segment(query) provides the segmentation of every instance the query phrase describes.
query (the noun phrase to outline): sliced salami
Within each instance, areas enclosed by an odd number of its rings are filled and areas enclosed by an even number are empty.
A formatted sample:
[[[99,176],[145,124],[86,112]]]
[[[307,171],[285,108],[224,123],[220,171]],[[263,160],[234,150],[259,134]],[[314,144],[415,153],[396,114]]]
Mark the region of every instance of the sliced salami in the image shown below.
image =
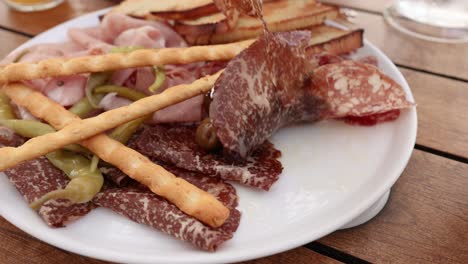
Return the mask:
[[[313,95],[326,101],[329,107],[324,113],[324,119],[329,119],[349,117],[361,117],[379,114],[395,110],[408,108],[414,105],[406,99],[406,94],[401,86],[374,66],[364,63],[348,60],[324,65],[315,69],[312,76],[311,89]],[[375,118],[376,122],[382,119]]]
[[[398,119],[399,116],[401,111],[398,109],[394,110],[392,110],[387,112],[360,117],[358,116],[348,116],[343,118],[344,121],[349,124],[354,125],[367,126],[371,126],[375,125],[379,123],[392,121]]]
[[[296,31],[269,34],[265,35],[229,62],[225,70],[215,84],[214,94],[209,113],[217,132],[218,137],[224,148],[238,154],[242,157],[247,157],[253,150],[267,139],[279,128],[288,123],[304,120],[314,121],[319,119],[325,105],[311,95],[307,95],[308,89],[304,89],[304,83],[313,67],[306,58],[305,49],[310,38],[310,32]]]
[[[280,151],[276,150],[271,143],[265,142],[259,147],[246,159],[231,159],[221,153],[211,153],[198,146],[195,140],[195,126],[173,125],[157,125],[145,128],[138,137],[134,138],[130,145],[143,154],[158,160],[187,170],[200,172],[209,176],[216,176],[226,180],[230,180],[261,189],[268,190],[278,178],[282,171],[282,164],[277,160],[281,155]]]
[[[118,213],[127,217],[136,222],[147,225],[181,240],[188,242],[202,249],[209,251],[214,251],[224,242],[232,238],[233,234],[238,228],[240,221],[240,212],[234,208],[237,206],[237,197],[235,189],[232,186],[214,178],[204,176],[200,174],[183,170],[176,168],[170,168],[172,172],[185,179],[200,188],[210,193],[216,197],[230,209],[230,215],[224,225],[218,228],[212,228],[185,214],[175,206],[164,199],[156,195],[143,186],[134,184],[128,187],[118,188],[109,188],[101,192],[95,197],[94,202],[100,206],[109,208]]]
[[[66,186],[69,181],[68,177],[61,171],[56,168],[43,156],[37,159],[24,162],[4,172],[15,187],[29,204],[49,192]],[[43,204],[39,211],[39,213],[46,223],[52,227],[63,227],[68,223],[85,215],[95,207],[92,203],[78,204],[73,204],[66,200],[51,200]],[[9,129],[0,126],[0,146],[20,146],[25,140],[21,137],[15,134]]]

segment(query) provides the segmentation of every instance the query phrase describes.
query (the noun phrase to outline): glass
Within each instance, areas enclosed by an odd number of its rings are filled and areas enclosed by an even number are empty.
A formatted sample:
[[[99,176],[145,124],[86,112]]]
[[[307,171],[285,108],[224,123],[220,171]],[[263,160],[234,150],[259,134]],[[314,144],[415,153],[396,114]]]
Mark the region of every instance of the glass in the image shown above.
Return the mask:
[[[413,36],[431,41],[455,43],[460,42],[468,42],[468,0],[396,0],[393,5],[384,10],[384,17],[388,23],[400,31]]]
[[[52,8],[58,5],[64,1],[65,0],[4,0],[8,6],[9,6],[14,9],[19,11],[26,12],[38,11]]]

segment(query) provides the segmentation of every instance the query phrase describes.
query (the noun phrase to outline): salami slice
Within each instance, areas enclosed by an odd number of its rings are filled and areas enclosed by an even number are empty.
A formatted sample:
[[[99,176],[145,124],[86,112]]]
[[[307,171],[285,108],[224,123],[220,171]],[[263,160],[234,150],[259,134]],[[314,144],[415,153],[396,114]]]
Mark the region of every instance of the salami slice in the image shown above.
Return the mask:
[[[343,118],[344,121],[349,124],[354,125],[367,126],[371,126],[375,125],[379,123],[392,121],[397,119],[400,115],[401,110],[397,109],[396,110],[392,110],[387,112],[359,117],[361,116],[348,116]]]
[[[329,119],[351,117],[362,117],[380,114],[395,110],[408,108],[414,105],[406,99],[406,95],[402,87],[389,77],[384,74],[376,67],[369,64],[349,60],[345,60],[340,62],[324,65],[315,69],[312,76],[311,89],[313,95],[327,102],[329,108],[323,113],[325,119]],[[386,118],[375,118],[376,121],[387,120]]]
[[[196,126],[172,125],[156,125],[144,129],[139,136],[133,139],[130,145],[143,154],[158,160],[187,170],[199,172],[209,176],[217,176],[226,180],[230,180],[261,189],[268,190],[279,177],[282,171],[282,164],[277,160],[281,155],[280,151],[276,150],[271,143],[265,142],[258,148],[246,159],[231,159],[221,153],[211,153],[198,146],[195,140]]]
[[[267,139],[279,128],[286,124],[302,120],[314,121],[319,119],[325,105],[312,96],[307,94],[309,90],[304,88],[304,82],[313,67],[306,58],[305,49],[310,38],[310,32],[296,31],[267,34],[254,43],[235,58],[229,62],[225,70],[215,84],[215,88],[209,114],[217,131],[217,136],[225,148],[246,158],[253,150]]]
[[[172,172],[185,179],[200,188],[210,193],[219,199],[224,205],[230,209],[230,215],[224,225],[218,228],[212,228],[185,214],[175,206],[164,199],[156,195],[143,186],[136,184],[121,188],[109,188],[101,192],[95,197],[94,202],[100,206],[109,208],[118,213],[127,217],[136,222],[147,225],[181,240],[188,242],[202,249],[209,251],[214,251],[224,242],[232,238],[233,234],[238,228],[240,221],[240,212],[235,209],[238,203],[235,189],[231,185],[214,178],[204,176],[200,174],[172,167],[169,167]]]
[[[49,192],[66,186],[69,181],[68,177],[61,171],[55,168],[46,158],[42,157],[37,159],[24,162],[4,172],[15,187],[29,204]],[[39,210],[39,214],[50,227],[63,227],[68,223],[77,219],[85,215],[95,207],[92,203],[78,204],[73,204],[67,200],[59,199],[61,200],[52,200],[45,202]],[[8,128],[0,127],[0,145],[5,146],[18,146],[26,141]]]

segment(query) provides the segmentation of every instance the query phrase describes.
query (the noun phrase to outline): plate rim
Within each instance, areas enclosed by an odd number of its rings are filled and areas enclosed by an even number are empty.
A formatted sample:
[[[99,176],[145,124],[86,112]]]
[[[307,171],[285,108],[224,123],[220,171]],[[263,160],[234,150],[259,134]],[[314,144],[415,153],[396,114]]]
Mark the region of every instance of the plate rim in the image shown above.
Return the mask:
[[[104,251],[96,250],[87,247],[77,248],[73,247],[73,245],[65,244],[59,239],[51,238],[42,232],[34,229],[26,225],[18,225],[13,222],[13,217],[3,212],[4,210],[0,208],[0,215],[12,224],[25,232],[46,243],[65,250],[81,255],[102,260],[122,262],[153,263],[197,263],[201,261],[205,263],[233,262],[249,260],[264,257],[286,251],[297,247],[318,239],[335,231],[362,213],[378,200],[384,193],[390,189],[399,178],[408,163],[413,151],[416,141],[418,120],[416,108],[408,109],[408,114],[411,121],[407,130],[410,137],[410,145],[400,157],[396,171],[386,173],[394,176],[388,177],[384,184],[377,188],[357,205],[346,212],[345,217],[330,222],[323,228],[311,235],[307,235],[307,231],[299,238],[284,240],[266,247],[259,248],[254,251],[247,251],[242,255],[225,255],[214,253],[202,254],[199,258],[175,256],[177,257],[148,258],[148,256],[142,256],[123,254],[125,255],[113,255],[111,250]],[[66,21],[51,28],[35,36],[13,50],[13,52],[28,46],[36,39],[49,35],[51,31],[67,27],[68,24],[76,24],[76,21],[83,19],[93,19],[110,10],[112,8],[104,8]],[[390,67],[407,94],[407,98],[414,102],[414,98],[410,88],[404,76],[387,56],[373,44],[364,38],[364,46],[368,46],[371,50],[384,60],[384,64]]]

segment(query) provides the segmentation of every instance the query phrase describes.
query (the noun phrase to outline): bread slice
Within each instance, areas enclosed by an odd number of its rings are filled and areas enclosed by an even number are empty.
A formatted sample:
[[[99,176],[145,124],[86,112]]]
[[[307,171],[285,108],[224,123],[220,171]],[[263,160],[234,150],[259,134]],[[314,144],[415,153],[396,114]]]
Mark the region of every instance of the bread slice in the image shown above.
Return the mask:
[[[265,3],[263,7],[264,18],[267,22],[268,28],[272,32],[293,30],[321,24],[327,19],[333,19],[338,16],[339,12],[337,7],[320,4],[313,0],[279,0]],[[242,15],[238,19],[236,27],[232,29],[226,28],[225,18],[220,16],[216,17],[212,15],[209,20],[205,20],[206,24],[200,23],[204,20],[190,21],[175,21],[175,30],[184,37],[188,43],[193,45],[204,44],[227,43],[245,39],[254,38],[262,34],[263,31],[262,22],[258,19]]]
[[[305,30],[310,30],[312,34],[312,37],[307,50],[308,53],[313,53],[325,51],[333,54],[338,55],[349,53],[363,46],[363,36],[364,30],[362,29],[344,30],[329,26],[317,26],[315,27],[308,28]]]
[[[127,0],[111,10],[111,12],[126,14],[135,17],[145,18],[152,15],[162,19],[193,19],[219,12],[212,0],[138,0]]]

